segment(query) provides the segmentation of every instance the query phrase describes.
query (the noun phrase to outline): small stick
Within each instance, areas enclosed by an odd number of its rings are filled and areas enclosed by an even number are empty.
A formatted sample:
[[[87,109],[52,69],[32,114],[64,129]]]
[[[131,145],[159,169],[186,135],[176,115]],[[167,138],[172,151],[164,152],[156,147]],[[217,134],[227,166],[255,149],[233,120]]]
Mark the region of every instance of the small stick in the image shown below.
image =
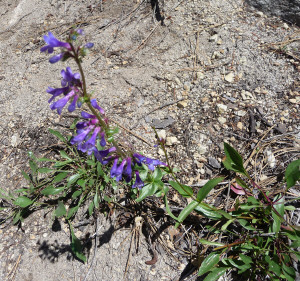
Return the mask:
[[[121,125],[120,123],[112,119],[110,119],[110,120],[123,129],[137,138],[144,142],[150,146],[152,146],[147,140],[136,134],[130,130]]]

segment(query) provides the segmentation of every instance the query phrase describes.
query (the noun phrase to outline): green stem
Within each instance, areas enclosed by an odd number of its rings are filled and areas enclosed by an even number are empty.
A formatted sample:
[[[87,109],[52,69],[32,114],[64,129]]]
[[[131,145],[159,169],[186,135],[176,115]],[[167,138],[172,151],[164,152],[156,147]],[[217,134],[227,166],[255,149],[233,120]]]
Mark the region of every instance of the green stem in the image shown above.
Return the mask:
[[[83,96],[91,112],[95,115],[99,122],[101,126],[104,130],[105,131],[109,129],[109,125],[107,125],[98,112],[92,105],[91,102],[91,100],[88,94],[87,95],[86,81],[83,69],[78,54],[75,49],[73,45],[70,43],[71,48],[74,54],[74,58],[79,70],[82,80],[83,92]],[[126,155],[122,150],[118,144],[114,139],[112,142],[113,146],[115,146],[117,151],[120,156],[125,157],[126,157]]]

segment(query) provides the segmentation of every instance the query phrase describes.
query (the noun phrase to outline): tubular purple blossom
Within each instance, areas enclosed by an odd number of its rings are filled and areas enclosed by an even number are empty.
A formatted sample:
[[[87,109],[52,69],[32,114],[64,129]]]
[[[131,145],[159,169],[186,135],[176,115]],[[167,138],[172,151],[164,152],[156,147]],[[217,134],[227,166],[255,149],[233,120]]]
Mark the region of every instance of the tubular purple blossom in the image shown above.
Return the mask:
[[[96,158],[100,163],[104,164],[103,161],[104,161],[103,159],[109,155],[111,153],[115,152],[116,150],[116,148],[114,147],[112,147],[106,150],[100,150],[100,151],[95,148],[94,149],[94,154]]]
[[[44,40],[48,45],[45,46],[41,48],[41,52],[43,52],[47,51],[49,53],[53,53],[55,47],[60,47],[70,49],[70,44],[66,42],[62,42],[55,38],[53,34],[50,32],[48,32],[48,36],[46,35],[43,36]]]
[[[92,48],[94,45],[95,44],[90,42],[88,43],[83,47],[90,49],[88,48]]]
[[[132,161],[130,157],[128,157],[127,159],[126,157],[126,161],[127,163],[126,168],[123,174],[124,174],[126,182],[130,182],[132,178],[132,169],[131,164],[132,166]]]
[[[73,112],[76,108],[76,103],[79,97],[78,95],[75,95],[71,104],[69,105],[68,110],[69,112]]]
[[[135,171],[136,176],[136,180],[132,187],[133,188],[137,188],[141,189],[144,185],[144,183],[141,179],[139,175],[139,172],[137,171]]]
[[[76,94],[74,93],[76,92],[72,91],[70,92],[66,95],[66,96],[62,98],[50,105],[51,110],[53,110],[57,109],[57,113],[60,115],[64,106],[65,106],[70,99],[70,98]]]
[[[118,162],[118,158],[117,157],[114,161],[113,165],[110,172],[110,176],[113,178],[116,177],[116,174],[118,166],[117,167]]]
[[[123,171],[124,167],[126,164],[126,160],[125,158],[117,168],[115,163],[119,162],[118,161],[118,159],[115,159],[114,164],[111,170],[111,178],[116,177],[116,181],[120,181],[122,178]]]
[[[100,144],[103,148],[104,147],[106,146],[105,133],[103,132],[100,133],[101,137]]]
[[[70,142],[72,145],[76,144],[80,144],[87,136],[94,127],[95,126],[90,126],[88,127],[84,130],[83,130],[77,135],[72,138]]]
[[[93,149],[95,146],[97,135],[101,129],[100,127],[96,127],[94,130],[92,135],[89,140],[87,140],[83,145],[82,143],[78,145],[78,149],[82,151],[83,152],[88,152],[88,155],[92,154],[93,150]]]
[[[98,105],[96,99],[92,99],[91,102],[92,106],[96,109],[98,109],[100,113],[104,115],[105,113],[103,109]]]
[[[64,57],[65,53],[63,51],[63,53],[56,55],[50,58],[49,61],[51,64],[55,63],[59,61]]]
[[[47,87],[49,88],[45,91],[48,93],[52,95],[52,96],[48,101],[48,103],[52,102],[54,98],[55,99],[58,96],[62,94],[62,93],[67,94],[69,90],[69,87],[59,88],[55,88]]]
[[[167,166],[166,164],[158,160],[149,158],[137,153],[134,153],[133,156],[135,161],[138,165],[142,165],[142,163],[146,164],[151,171],[154,171],[155,167],[156,166],[160,165]]]
[[[76,85],[80,83],[80,75],[79,73],[75,73],[73,74],[70,67],[67,67],[65,72],[64,68],[62,71],[61,69],[61,74],[62,78],[61,85],[64,87],[68,85],[69,86],[71,86]]]

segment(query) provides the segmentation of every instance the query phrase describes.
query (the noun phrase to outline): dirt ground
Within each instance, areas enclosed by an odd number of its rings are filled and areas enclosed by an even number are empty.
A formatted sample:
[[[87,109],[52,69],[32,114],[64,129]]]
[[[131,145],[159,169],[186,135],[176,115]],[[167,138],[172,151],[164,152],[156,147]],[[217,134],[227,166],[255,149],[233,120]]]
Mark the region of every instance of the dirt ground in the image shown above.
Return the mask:
[[[223,155],[222,144],[225,139],[247,157],[263,134],[268,143],[265,147],[262,170],[259,180],[263,181],[271,174],[281,173],[292,160],[300,155],[299,90],[300,53],[299,48],[300,33],[298,27],[289,25],[277,18],[268,16],[248,6],[241,0],[159,0],[156,6],[145,0],[77,0],[1,0],[0,5],[0,118],[0,187],[10,191],[19,188],[26,183],[21,179],[21,170],[28,170],[27,151],[32,151],[39,156],[47,155],[47,147],[57,142],[48,132],[48,128],[60,128],[57,123],[70,124],[70,117],[66,112],[60,117],[49,109],[47,87],[58,87],[61,70],[70,64],[59,62],[50,66],[49,57],[39,50],[44,43],[41,37],[49,31],[62,40],[69,29],[74,25],[84,28],[86,41],[96,44],[83,64],[89,86],[109,117],[144,138],[149,144],[144,143],[131,135],[122,135],[123,142],[130,140],[139,150],[158,158],[162,152],[153,148],[154,138],[151,125],[166,134],[169,140],[168,149],[172,161],[181,171],[180,175],[183,182],[195,186],[218,172]],[[100,217],[97,224],[76,227],[78,237],[84,237],[88,233],[98,235],[98,247],[94,247],[95,238],[87,242],[88,264],[83,264],[73,258],[69,246],[69,232],[63,223],[56,228],[49,214],[40,213],[27,218],[22,229],[15,227],[0,229],[0,280],[88,280],[183,280],[182,273],[188,263],[188,259],[177,259],[162,249],[158,249],[159,257],[157,263],[151,266],[144,263],[152,258],[147,236],[140,235],[141,241],[138,252],[128,252],[131,245],[131,229],[115,230],[114,217],[109,220]],[[279,149],[286,149],[284,153],[277,153]],[[70,63],[72,70],[76,71],[75,65]]]

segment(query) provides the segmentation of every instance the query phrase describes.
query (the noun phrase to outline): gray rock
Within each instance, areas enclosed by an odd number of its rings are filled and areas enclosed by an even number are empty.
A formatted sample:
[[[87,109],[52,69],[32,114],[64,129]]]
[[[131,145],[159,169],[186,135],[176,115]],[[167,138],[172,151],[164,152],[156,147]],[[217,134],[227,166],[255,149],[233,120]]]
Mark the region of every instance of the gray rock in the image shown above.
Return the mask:
[[[221,165],[218,161],[218,160],[212,157],[208,157],[208,161],[210,165],[214,168],[218,169],[221,168]]]
[[[173,124],[176,121],[170,116],[169,116],[166,118],[161,120],[159,119],[154,119],[153,118],[152,123],[151,125],[155,127],[157,129],[163,129]]]
[[[273,15],[278,16],[290,23],[294,23],[300,26],[300,0],[246,0],[247,3],[252,6],[264,12],[265,13]]]

